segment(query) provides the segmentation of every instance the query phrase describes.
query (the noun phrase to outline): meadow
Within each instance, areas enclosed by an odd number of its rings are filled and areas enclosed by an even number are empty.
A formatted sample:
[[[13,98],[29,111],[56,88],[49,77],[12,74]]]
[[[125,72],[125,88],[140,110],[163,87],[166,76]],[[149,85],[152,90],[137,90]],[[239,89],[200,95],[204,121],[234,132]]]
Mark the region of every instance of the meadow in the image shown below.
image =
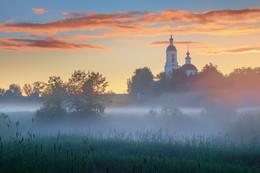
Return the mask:
[[[109,116],[97,119],[74,120],[70,119],[61,122],[41,123],[34,119],[33,113],[10,113],[10,117],[6,117],[2,116],[0,120],[0,172],[71,172],[185,172],[260,172],[260,162],[259,113],[243,113],[240,118],[232,119],[225,131],[212,131],[204,134],[200,131],[192,133],[194,129],[203,128],[200,120],[204,119],[204,123],[206,129],[213,126],[212,122],[216,122],[216,119],[210,121],[205,119],[205,117],[197,118],[191,118],[180,115],[171,117],[167,116],[163,118],[155,116],[152,109],[147,116],[141,117],[116,117]],[[190,132],[179,133],[178,129],[184,131],[183,125],[186,129],[190,128]],[[215,127],[222,123],[219,119]],[[175,114],[179,112],[175,110]],[[219,129],[223,129],[222,125]]]

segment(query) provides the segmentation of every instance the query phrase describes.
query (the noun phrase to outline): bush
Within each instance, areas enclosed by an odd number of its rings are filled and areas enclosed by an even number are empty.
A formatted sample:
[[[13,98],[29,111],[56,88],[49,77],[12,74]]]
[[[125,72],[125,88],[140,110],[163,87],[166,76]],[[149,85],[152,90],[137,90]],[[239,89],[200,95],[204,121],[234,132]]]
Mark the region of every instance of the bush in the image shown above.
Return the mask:
[[[55,105],[53,106],[46,106],[39,108],[41,109],[36,112],[36,118],[39,119],[44,120],[42,119],[49,120],[47,119],[56,120],[63,118],[64,118],[64,117],[67,113],[67,111],[63,108],[59,106],[55,106]]]

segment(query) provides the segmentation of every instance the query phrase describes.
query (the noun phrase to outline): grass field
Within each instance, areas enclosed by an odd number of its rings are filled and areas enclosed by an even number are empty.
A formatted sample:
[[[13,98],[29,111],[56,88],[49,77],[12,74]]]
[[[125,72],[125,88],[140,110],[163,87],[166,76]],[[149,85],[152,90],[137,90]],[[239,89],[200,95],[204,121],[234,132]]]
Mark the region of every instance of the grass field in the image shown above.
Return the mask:
[[[182,141],[160,141],[159,137],[149,141],[141,140],[136,141],[124,139],[125,140],[115,139],[99,139],[82,135],[73,135],[59,134],[56,136],[39,136],[28,133],[28,137],[23,137],[18,133],[15,138],[5,139],[1,139],[0,146],[0,172],[80,172],[242,172],[260,172],[260,146],[251,145],[239,147],[231,143],[226,143],[220,138],[216,136],[205,138],[199,136],[188,138]]]
[[[149,173],[154,172],[203,172],[207,173],[212,172],[251,172],[260,173],[260,143],[257,134],[245,142],[246,139],[232,140],[230,136],[217,134],[204,136],[200,135],[181,136],[167,135],[161,128],[157,131],[139,131],[131,132],[116,130],[110,130],[105,133],[99,132],[96,133],[84,131],[70,133],[57,131],[51,134],[45,133],[37,133],[33,128],[40,126],[28,118],[27,123],[19,121],[2,120],[1,126],[0,151],[0,172],[6,173],[25,172],[41,172],[45,173],[50,172],[66,172],[70,173],[75,172],[121,172],[145,172]],[[49,126],[41,125],[41,131],[48,130]]]

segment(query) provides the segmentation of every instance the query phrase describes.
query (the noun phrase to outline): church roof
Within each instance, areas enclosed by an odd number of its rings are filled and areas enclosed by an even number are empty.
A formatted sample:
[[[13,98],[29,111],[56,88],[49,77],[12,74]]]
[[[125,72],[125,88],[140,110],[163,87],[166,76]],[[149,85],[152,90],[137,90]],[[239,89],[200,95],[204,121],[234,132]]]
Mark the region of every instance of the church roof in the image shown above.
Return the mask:
[[[172,45],[170,45],[168,46],[166,51],[176,51],[176,47]]]
[[[196,65],[195,67],[193,64],[184,64],[181,68],[184,70],[196,70],[197,71]]]
[[[190,55],[189,51],[187,51],[186,55],[188,56],[184,59],[191,59],[189,55]]]

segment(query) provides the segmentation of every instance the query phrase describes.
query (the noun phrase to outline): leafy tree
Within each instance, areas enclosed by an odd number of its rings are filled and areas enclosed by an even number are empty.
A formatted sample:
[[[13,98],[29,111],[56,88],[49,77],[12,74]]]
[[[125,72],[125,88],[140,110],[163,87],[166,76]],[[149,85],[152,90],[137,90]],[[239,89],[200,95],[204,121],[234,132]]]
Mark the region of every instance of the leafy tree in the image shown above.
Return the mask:
[[[92,72],[87,72],[78,70],[73,73],[67,84],[67,91],[71,98],[69,103],[68,106],[69,110],[75,113],[82,115],[99,115],[103,113],[105,108],[104,105],[109,100],[105,92],[107,85],[108,87],[108,82],[107,82],[105,77],[98,73]]]
[[[6,91],[4,88],[0,88],[0,96],[4,96]]]
[[[188,82],[188,78],[186,75],[185,71],[184,71],[181,69],[176,69],[178,70],[174,70],[170,75],[167,75],[163,72],[158,74],[155,79],[156,80],[152,88],[153,88],[152,92],[156,94],[160,94],[170,92],[174,92],[187,91],[188,87],[189,87]]]
[[[169,78],[166,74],[165,72],[160,72],[162,73],[157,74],[155,78],[155,82],[152,88],[152,93],[157,94],[161,94],[166,92],[170,92],[169,91],[171,87],[170,86],[170,82]]]
[[[63,105],[62,104],[65,98],[66,92],[65,94],[64,84],[60,77],[58,76],[54,76],[50,77],[42,96],[41,99],[43,103],[43,107],[42,107],[36,112],[36,116],[40,118],[58,118],[63,117],[66,113],[66,111]]]
[[[142,95],[146,94],[149,88],[153,85],[154,81],[153,79],[154,77],[150,69],[146,67],[142,68],[140,68],[135,70],[134,74],[131,79],[128,79],[127,82],[128,89],[127,90],[129,94],[134,95]]]
[[[43,100],[43,104],[47,106],[56,106],[61,107],[63,99],[63,98],[65,95],[65,91],[64,84],[62,80],[59,76],[50,76],[49,79],[45,89],[43,93],[42,100]]]
[[[38,81],[36,82],[35,82],[32,84],[33,88],[33,92],[32,96],[34,97],[38,97],[42,95],[45,87],[47,85],[43,82]]]
[[[227,76],[227,81],[229,85],[238,89],[253,90],[259,90],[260,88],[260,68],[253,68],[247,67],[249,68],[242,67],[244,68],[238,68],[236,69]]]
[[[234,71],[230,73],[230,74],[226,76],[225,85],[228,90],[229,90],[229,94],[233,93],[232,98],[237,102],[243,102],[249,104],[251,101],[251,103],[255,103],[260,101],[260,74],[260,68],[253,68],[249,67],[247,68],[243,67],[243,68],[234,69]]]
[[[176,69],[178,70],[174,70],[171,75],[168,79],[169,81],[169,85],[171,86],[167,87],[173,92],[186,91],[188,87],[187,79],[188,79],[185,71],[181,69]]]
[[[198,90],[209,90],[218,89],[223,87],[224,77],[222,73],[217,69],[217,66],[210,63],[211,64],[206,64],[203,68],[201,72],[198,73],[195,77],[194,81],[192,85],[193,85],[193,89]]]
[[[38,98],[43,92],[44,87],[45,89],[45,84],[46,83],[42,82],[37,81],[39,82],[35,82],[32,84],[26,84],[24,85],[23,90],[27,97],[33,97]]]
[[[33,89],[31,84],[26,84],[23,86],[23,90],[27,97],[30,97],[33,93]]]
[[[22,95],[22,91],[20,85],[16,84],[12,84],[8,87],[10,88],[5,92],[5,96],[10,97],[21,97]]]

